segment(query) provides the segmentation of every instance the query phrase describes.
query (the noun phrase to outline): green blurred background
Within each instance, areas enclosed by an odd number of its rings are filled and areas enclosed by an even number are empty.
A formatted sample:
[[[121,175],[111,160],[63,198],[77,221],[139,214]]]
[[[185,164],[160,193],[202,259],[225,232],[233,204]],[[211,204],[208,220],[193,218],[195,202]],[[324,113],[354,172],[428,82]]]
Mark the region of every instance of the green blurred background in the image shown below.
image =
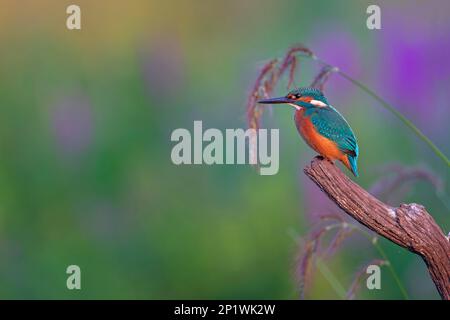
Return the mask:
[[[245,128],[245,99],[260,68],[268,59],[282,55],[294,43],[304,43],[318,55],[370,86],[394,105],[436,143],[446,155],[450,155],[449,103],[450,5],[448,1],[377,1],[382,11],[382,30],[366,29],[366,7],[374,1],[268,1],[264,0],[196,1],[85,1],[25,1],[1,0],[0,5],[0,37],[2,45],[0,64],[0,299],[77,298],[125,299],[218,298],[297,299],[295,272],[300,239],[308,233],[318,214],[336,210],[303,175],[301,170],[314,155],[297,134],[289,109],[264,114],[263,127],[280,129],[280,170],[276,176],[260,176],[249,166],[174,166],[170,160],[170,133],[177,128],[192,129],[194,120],[203,120],[204,128]],[[359,183],[368,189],[400,168],[419,167],[437,177],[438,193],[433,185],[421,178],[405,182],[392,203],[415,202],[425,205],[445,232],[450,229],[448,167],[392,115],[384,111],[375,101],[337,76],[332,76],[327,86],[327,98],[346,116],[358,137],[361,151]],[[434,299],[439,297],[420,258],[382,239],[380,243],[412,299]],[[325,264],[346,289],[362,265],[380,256],[369,241],[355,234]],[[388,269],[382,268],[382,290],[359,289],[357,299],[404,299]],[[340,298],[325,276],[318,271],[304,297],[311,299]],[[66,7],[72,3],[81,6],[82,30],[69,32],[66,27]],[[66,268],[73,263],[82,269],[82,291],[66,289]],[[318,68],[312,61],[304,61],[296,80],[298,85],[308,85]],[[280,85],[277,93],[285,94],[285,85]]]

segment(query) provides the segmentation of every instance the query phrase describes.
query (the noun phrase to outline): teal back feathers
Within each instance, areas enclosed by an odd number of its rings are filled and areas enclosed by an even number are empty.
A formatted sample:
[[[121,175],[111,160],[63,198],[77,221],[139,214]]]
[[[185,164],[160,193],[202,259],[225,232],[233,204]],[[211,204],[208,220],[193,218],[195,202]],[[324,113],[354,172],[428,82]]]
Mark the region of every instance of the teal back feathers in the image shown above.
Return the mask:
[[[328,105],[327,107],[315,108],[309,109],[305,111],[305,114],[310,116],[311,121],[318,132],[327,138],[335,142],[340,150],[347,155],[350,164],[354,175],[358,177],[357,161],[359,154],[359,149],[355,135],[344,117],[332,106]]]

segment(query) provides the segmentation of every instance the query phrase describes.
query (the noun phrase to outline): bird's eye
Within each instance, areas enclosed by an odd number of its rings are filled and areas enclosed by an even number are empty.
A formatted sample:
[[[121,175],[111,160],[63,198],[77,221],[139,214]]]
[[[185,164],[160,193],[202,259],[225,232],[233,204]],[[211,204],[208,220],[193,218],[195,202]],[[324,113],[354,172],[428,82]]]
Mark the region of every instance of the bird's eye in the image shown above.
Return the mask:
[[[291,94],[286,97],[289,99],[294,100],[298,100],[300,97],[300,95],[298,94]]]

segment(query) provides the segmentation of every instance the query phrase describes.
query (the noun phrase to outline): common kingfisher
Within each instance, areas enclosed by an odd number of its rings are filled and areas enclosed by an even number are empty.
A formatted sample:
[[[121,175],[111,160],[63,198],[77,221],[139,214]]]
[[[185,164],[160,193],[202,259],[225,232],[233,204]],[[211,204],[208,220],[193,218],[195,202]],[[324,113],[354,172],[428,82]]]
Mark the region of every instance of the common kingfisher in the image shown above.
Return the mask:
[[[322,156],[332,161],[337,160],[341,161],[355,176],[358,176],[357,162],[359,150],[356,138],[352,130],[347,122],[344,118],[334,107],[330,105],[321,91],[315,88],[300,88],[290,91],[287,95],[283,97],[267,99],[258,101],[258,103],[265,104],[288,104],[296,109],[294,119],[297,129],[302,137],[308,145]]]

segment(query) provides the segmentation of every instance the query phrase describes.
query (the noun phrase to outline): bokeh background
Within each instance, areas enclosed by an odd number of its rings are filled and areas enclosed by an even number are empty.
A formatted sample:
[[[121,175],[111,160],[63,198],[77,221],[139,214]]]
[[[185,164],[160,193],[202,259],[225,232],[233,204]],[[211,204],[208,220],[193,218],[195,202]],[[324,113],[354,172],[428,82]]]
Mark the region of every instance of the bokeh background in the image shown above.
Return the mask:
[[[376,1],[382,9],[382,30],[366,29],[366,8],[375,1],[268,1],[264,0],[194,1],[85,1],[24,1],[0,0],[0,298],[50,298],[115,299],[232,298],[295,299],[299,296],[295,273],[299,246],[319,215],[336,210],[303,175],[301,170],[315,154],[300,140],[288,109],[265,113],[262,126],[280,129],[280,171],[275,176],[259,176],[250,166],[178,166],[172,165],[170,133],[177,128],[192,128],[194,120],[203,120],[204,128],[246,128],[245,105],[247,95],[261,66],[271,58],[283,55],[287,48],[300,41],[312,49],[318,56],[367,84],[415,123],[445,154],[450,155],[449,101],[450,59],[450,1]],[[338,76],[331,76],[325,94],[350,122],[361,144],[359,183],[366,188],[383,188],[383,182],[402,170],[419,170],[427,173],[406,181],[383,199],[394,203],[415,202],[425,205],[445,232],[450,231],[449,168],[408,129],[365,94]],[[380,238],[379,242],[411,299],[435,299],[439,297],[421,259]],[[342,287],[349,288],[360,267],[380,255],[370,242],[357,234],[346,240],[332,258],[322,261]],[[361,299],[404,299],[390,272],[382,267],[382,290],[369,291],[363,286],[355,295]],[[308,299],[342,299],[327,276],[317,270],[304,297]],[[66,30],[66,6],[76,3],[82,10],[82,31]],[[82,269],[82,291],[66,289],[66,268],[73,263]],[[319,66],[306,60],[296,78],[296,85],[308,85]],[[281,84],[277,93],[285,94],[285,86]]]

